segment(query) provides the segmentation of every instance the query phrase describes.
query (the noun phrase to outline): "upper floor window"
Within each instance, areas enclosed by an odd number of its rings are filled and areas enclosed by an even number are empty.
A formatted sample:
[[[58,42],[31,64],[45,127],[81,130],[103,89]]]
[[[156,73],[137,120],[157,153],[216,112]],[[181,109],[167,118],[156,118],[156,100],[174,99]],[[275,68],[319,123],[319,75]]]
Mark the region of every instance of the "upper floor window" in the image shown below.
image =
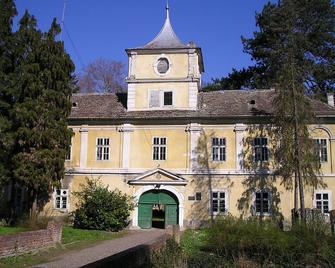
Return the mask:
[[[173,100],[173,91],[171,90],[149,90],[149,108],[161,108],[173,106],[174,101]]]
[[[315,145],[315,152],[318,157],[319,157],[321,163],[322,162],[326,162],[328,161],[327,148],[327,139],[314,139]]]
[[[68,145],[65,157],[65,160],[69,160],[67,161],[71,160],[71,157],[72,145]]]
[[[262,189],[264,190],[257,191],[255,194],[255,210],[256,214],[269,214],[270,212],[270,192],[266,189]]]
[[[329,191],[316,191],[314,195],[315,203],[315,207],[318,209],[323,213],[329,213],[330,209],[331,211],[330,205],[331,207],[331,192]]]
[[[164,137],[154,137],[153,140],[153,160],[166,160],[166,154],[167,150],[166,147],[167,139]]]
[[[253,139],[254,151],[254,159],[256,162],[259,161],[268,161],[269,156],[268,145],[268,139],[264,137],[257,137]]]
[[[212,160],[215,161],[225,161],[226,159],[226,142],[225,138],[212,138]]]
[[[68,209],[68,189],[56,189],[54,193],[54,207],[57,209]]]
[[[162,74],[166,74],[168,71],[170,67],[170,66],[169,62],[167,58],[159,58],[157,61],[156,68],[158,73],[162,75]]]
[[[97,160],[109,160],[109,151],[110,142],[109,138],[97,138],[97,145],[96,156]]]
[[[212,194],[212,213],[215,214],[223,214],[225,213],[227,209],[226,204],[227,199],[226,201],[227,196],[226,191],[213,191]]]
[[[171,91],[164,91],[164,106],[169,106],[173,105],[173,92]]]

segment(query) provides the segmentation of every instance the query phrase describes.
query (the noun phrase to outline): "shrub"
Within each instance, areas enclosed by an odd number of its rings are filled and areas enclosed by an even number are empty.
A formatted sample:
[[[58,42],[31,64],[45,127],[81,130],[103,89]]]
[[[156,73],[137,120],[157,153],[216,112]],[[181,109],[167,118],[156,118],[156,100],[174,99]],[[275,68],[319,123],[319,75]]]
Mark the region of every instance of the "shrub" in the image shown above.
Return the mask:
[[[305,224],[294,226],[290,232],[284,232],[275,224],[270,221],[266,221],[260,222],[254,219],[244,220],[231,217],[218,220],[207,231],[208,237],[207,244],[201,248],[203,251],[213,255],[217,258],[223,259],[228,263],[233,263],[237,264],[236,260],[242,260],[257,264],[262,267],[276,266],[285,267],[304,267],[308,266],[315,267],[331,267],[335,262],[335,237],[330,235],[328,229],[324,223],[316,222],[309,222]]]
[[[151,257],[151,263],[150,267],[155,268],[185,268],[187,267],[186,260],[180,247],[173,239],[168,239],[165,246],[161,249],[153,253]]]
[[[86,178],[86,185],[81,185],[82,191],[74,193],[79,201],[77,205],[78,207],[74,212],[74,227],[85,229],[90,229],[110,231],[118,231],[124,228],[129,224],[128,219],[133,208],[133,203],[132,198],[122,193],[118,190],[110,191],[108,187],[103,186],[99,179],[92,179]]]

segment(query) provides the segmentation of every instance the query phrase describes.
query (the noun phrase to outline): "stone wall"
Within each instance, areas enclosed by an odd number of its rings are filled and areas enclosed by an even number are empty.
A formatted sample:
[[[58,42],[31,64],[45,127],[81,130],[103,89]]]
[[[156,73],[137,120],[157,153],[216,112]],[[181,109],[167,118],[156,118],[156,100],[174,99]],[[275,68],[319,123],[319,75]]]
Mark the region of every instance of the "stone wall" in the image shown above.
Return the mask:
[[[0,257],[4,257],[9,256],[20,254],[31,251],[46,247],[54,246],[57,243],[61,242],[62,232],[62,223],[53,221],[48,223],[47,229],[19,233],[15,234],[3,235],[0,236]]]

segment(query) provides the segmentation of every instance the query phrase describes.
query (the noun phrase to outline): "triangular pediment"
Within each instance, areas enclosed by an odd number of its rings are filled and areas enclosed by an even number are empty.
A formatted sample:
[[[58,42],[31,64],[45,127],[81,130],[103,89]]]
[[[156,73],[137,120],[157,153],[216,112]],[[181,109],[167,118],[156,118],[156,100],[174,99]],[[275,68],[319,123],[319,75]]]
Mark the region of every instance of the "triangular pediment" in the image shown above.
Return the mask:
[[[128,181],[129,184],[152,184],[171,185],[185,185],[187,184],[187,180],[176,174],[161,168],[156,168],[156,169],[148,171]]]

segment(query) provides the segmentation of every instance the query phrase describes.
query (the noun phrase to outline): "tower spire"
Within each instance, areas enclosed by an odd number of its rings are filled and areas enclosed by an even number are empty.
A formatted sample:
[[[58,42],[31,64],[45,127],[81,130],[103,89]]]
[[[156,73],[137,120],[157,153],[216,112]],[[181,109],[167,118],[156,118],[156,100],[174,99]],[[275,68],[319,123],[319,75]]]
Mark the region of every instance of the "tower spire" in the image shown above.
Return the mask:
[[[166,18],[169,19],[169,0],[167,0],[166,5]]]

